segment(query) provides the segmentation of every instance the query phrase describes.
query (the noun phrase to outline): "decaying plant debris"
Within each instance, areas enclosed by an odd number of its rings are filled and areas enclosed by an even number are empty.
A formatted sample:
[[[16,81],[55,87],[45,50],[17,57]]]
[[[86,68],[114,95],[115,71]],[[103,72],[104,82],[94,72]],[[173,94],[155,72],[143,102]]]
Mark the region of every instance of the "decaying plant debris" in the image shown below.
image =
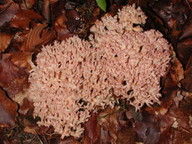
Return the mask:
[[[124,100],[120,101],[118,106],[114,108],[108,108],[96,114],[92,114],[90,120],[84,124],[85,131],[82,138],[76,140],[72,137],[68,137],[62,140],[58,134],[54,133],[53,127],[39,127],[36,123],[39,119],[38,117],[34,118],[32,117],[34,106],[23,94],[24,90],[29,87],[28,78],[31,60],[35,62],[37,53],[41,52],[41,45],[51,44],[55,40],[63,40],[74,35],[78,35],[82,38],[86,39],[90,32],[89,30],[96,20],[101,18],[104,13],[97,5],[95,1],[90,0],[76,1],[69,0],[63,1],[55,0],[51,1],[45,0],[41,1],[33,0],[27,1],[13,0],[4,0],[0,2],[0,84],[1,88],[0,97],[0,143],[63,143],[86,144],[93,143],[97,144],[116,143],[122,144],[139,142],[149,144],[158,144],[171,143],[175,144],[188,143],[192,143],[192,86],[191,82],[192,76],[192,21],[191,14],[192,16],[191,0],[170,0],[165,2],[161,0],[156,1],[150,0],[124,0],[108,1],[107,6],[107,12],[112,15],[116,14],[118,9],[124,5],[136,3],[137,6],[140,6],[148,17],[146,25],[143,26],[145,30],[153,28],[161,31],[166,39],[171,43],[178,59],[171,62],[170,69],[166,76],[161,80],[162,90],[161,106],[157,104],[150,107],[145,106],[138,112]]]

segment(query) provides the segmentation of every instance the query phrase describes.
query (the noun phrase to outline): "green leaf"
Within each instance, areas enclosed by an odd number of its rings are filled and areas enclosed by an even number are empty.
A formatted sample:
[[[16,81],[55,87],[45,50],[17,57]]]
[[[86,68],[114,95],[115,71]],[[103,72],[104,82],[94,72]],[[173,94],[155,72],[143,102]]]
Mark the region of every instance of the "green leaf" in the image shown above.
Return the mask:
[[[107,4],[106,5],[106,0],[96,0],[98,6],[105,12],[106,12],[106,8]]]

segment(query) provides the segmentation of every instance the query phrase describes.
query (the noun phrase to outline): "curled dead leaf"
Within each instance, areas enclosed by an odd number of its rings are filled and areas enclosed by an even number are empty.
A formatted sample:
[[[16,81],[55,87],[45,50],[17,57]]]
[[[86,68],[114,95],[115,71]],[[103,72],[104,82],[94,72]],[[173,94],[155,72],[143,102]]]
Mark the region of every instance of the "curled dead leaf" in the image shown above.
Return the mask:
[[[35,27],[35,28],[30,30],[27,36],[27,39],[23,46],[21,48],[22,51],[34,51],[36,47],[37,48],[41,47],[43,45],[50,44],[54,39],[55,41],[56,36],[56,32],[52,29],[47,26],[47,24],[43,23],[44,24],[40,24]]]
[[[12,101],[7,97],[3,91],[3,90],[0,89],[0,116],[1,114],[0,119],[0,127],[8,127],[14,125],[16,120],[17,114],[18,116],[17,111],[18,107],[16,103]]]

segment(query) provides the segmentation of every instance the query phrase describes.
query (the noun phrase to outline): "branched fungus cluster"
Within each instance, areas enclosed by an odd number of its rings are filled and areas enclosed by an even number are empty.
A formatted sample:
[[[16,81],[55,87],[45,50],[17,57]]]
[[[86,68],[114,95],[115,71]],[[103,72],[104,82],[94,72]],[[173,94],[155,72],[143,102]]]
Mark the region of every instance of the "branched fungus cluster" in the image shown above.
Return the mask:
[[[146,17],[140,8],[135,8],[135,6],[125,6],[119,11],[117,15],[113,17],[108,15],[104,16],[101,21],[97,21],[91,29],[92,34],[90,36],[88,41],[82,40],[76,36],[74,36],[65,41],[60,42],[55,42],[54,45],[43,47],[41,52],[37,55],[36,65],[32,65],[29,80],[31,84],[28,93],[29,98],[35,103],[34,116],[38,115],[41,119],[37,124],[48,126],[52,125],[55,129],[56,132],[60,133],[62,137],[69,136],[80,137],[84,130],[81,124],[85,122],[89,119],[91,112],[96,112],[100,109],[104,109],[107,105],[113,107],[115,102],[114,96],[120,97],[127,100],[138,110],[145,104],[149,106],[155,103],[159,103],[160,92],[160,78],[165,75],[170,60],[171,52],[171,47],[163,37],[161,33],[155,30],[143,31],[140,25],[145,23]]]

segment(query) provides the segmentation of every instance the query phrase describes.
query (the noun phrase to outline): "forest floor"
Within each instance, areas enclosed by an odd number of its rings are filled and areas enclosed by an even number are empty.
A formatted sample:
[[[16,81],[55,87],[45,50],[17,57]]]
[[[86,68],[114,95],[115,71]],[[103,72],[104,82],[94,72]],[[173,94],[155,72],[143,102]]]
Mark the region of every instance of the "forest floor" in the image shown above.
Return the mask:
[[[0,144],[101,144],[108,144],[112,143],[123,144],[185,144],[192,144],[192,0],[111,0],[107,1],[107,8],[105,12],[100,9],[95,0],[1,0],[0,3],[0,94]],[[109,13],[114,16],[119,9],[125,5],[134,3],[141,7],[148,18],[144,30],[153,29],[159,30],[172,45],[177,58],[172,61],[170,69],[166,76],[162,80],[161,84],[162,88],[162,92],[161,105],[155,104],[151,107],[144,106],[139,113],[125,101],[121,101],[120,108],[115,107],[114,109],[108,108],[102,111],[98,114],[92,114],[90,120],[84,124],[85,131],[82,137],[78,139],[71,137],[60,139],[60,135],[55,133],[53,127],[41,127],[37,125],[38,118],[33,118],[33,103],[26,98],[23,99],[22,92],[29,87],[28,79],[31,61],[35,62],[35,55],[39,53],[42,45],[52,44],[54,40],[64,40],[73,35],[77,35],[84,40],[88,37],[90,28],[96,20],[101,18],[105,13]]]

